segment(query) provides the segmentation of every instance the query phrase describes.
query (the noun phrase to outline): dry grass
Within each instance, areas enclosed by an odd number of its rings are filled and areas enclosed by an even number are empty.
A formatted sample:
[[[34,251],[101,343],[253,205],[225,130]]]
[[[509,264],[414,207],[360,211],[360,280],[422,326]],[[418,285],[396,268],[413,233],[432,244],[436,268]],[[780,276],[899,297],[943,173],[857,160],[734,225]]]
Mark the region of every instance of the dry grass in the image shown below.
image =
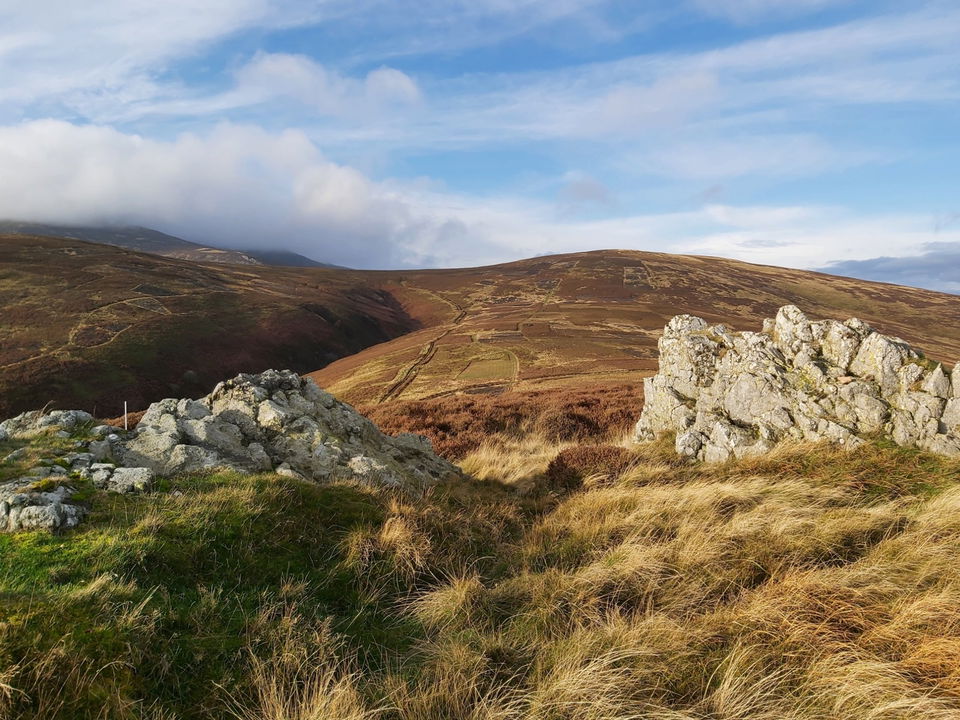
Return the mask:
[[[645,448],[615,484],[569,495],[528,530],[516,547],[517,559],[506,577],[485,580],[474,575],[456,578],[418,598],[409,608],[429,629],[428,662],[444,663],[451,649],[442,639],[471,637],[476,652],[493,645],[509,667],[494,669],[487,649],[487,672],[509,676],[509,709],[498,717],[535,718],[761,718],[765,719],[960,718],[960,566],[955,561],[960,544],[960,464],[899,450],[870,448],[852,456],[823,447],[787,447],[774,457],[716,467],[690,466],[671,458],[662,445]],[[501,458],[506,480],[513,476],[513,462]]]
[[[202,704],[180,707],[144,696],[136,674],[149,656],[151,671],[178,677],[175,664],[184,644],[208,642],[204,631],[230,612],[237,598],[226,584],[201,590],[177,622],[178,641],[164,635],[169,586],[147,593],[130,582],[105,575],[47,596],[54,625],[83,611],[100,631],[141,641],[114,645],[111,665],[73,654],[67,641],[19,658],[3,654],[5,626],[0,626],[0,705],[11,719],[29,696],[30,718],[100,717],[168,719],[235,717],[241,720],[895,720],[960,718],[960,463],[878,444],[850,453],[821,446],[787,446],[771,456],[716,466],[692,465],[675,457],[668,441],[631,449],[629,461],[608,472],[604,483],[569,492],[548,486],[543,473],[559,451],[572,458],[592,452],[538,438],[493,437],[462,463],[481,480],[436,488],[423,498],[367,489],[353,500],[378,505],[335,533],[336,552],[309,556],[309,563],[327,564],[341,594],[356,597],[344,613],[366,613],[360,621],[338,616],[336,600],[318,613],[308,576],[292,575],[262,590],[240,619],[237,651]],[[286,533],[284,543],[309,544],[316,513],[330,505],[322,495],[296,529],[289,526],[303,500],[277,493],[264,477],[254,484],[232,480],[202,493],[153,499],[133,522],[128,536],[151,540],[170,536],[170,527],[205,528],[195,542],[212,550],[231,536],[240,544],[266,522]],[[357,633],[371,633],[376,622],[376,645],[358,651]],[[235,529],[227,536],[216,530],[229,516]],[[169,645],[165,654],[149,649],[163,636]],[[243,567],[261,570],[254,557]]]

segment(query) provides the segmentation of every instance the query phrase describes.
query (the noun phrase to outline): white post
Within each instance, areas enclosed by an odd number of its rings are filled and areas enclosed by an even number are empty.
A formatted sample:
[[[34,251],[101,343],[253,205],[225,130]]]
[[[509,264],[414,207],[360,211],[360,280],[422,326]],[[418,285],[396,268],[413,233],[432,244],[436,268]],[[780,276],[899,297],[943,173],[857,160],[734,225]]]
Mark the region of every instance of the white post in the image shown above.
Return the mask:
[[[127,416],[128,412],[127,407],[127,401],[124,401],[124,431],[128,430],[128,420]]]

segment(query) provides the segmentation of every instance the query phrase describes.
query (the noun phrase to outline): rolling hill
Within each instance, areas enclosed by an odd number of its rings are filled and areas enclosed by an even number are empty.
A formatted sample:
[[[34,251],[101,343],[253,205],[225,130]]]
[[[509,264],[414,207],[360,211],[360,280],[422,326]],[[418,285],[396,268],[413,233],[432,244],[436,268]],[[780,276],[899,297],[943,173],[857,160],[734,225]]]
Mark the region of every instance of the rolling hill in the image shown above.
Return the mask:
[[[952,363],[960,359],[960,303],[955,295],[721,259],[628,251],[603,251],[538,258],[485,268],[381,273],[377,281],[425,324],[423,329],[342,359],[311,375],[322,385],[350,402],[372,404],[433,398],[460,393],[493,393],[542,390],[631,381],[656,370],[657,340],[664,324],[675,314],[689,313],[741,329],[756,328],[782,304],[796,304],[815,317],[860,317],[886,333],[900,336],[925,350],[932,358]]]
[[[360,405],[385,425],[408,416],[406,403],[462,403],[471,398],[503,408],[534,397],[542,400],[611,393],[635,415],[641,377],[655,372],[659,331],[671,316],[685,311],[740,328],[755,327],[781,305],[793,302],[813,316],[845,317],[855,315],[924,349],[932,358],[952,363],[960,359],[960,304],[954,295],[719,259],[626,251],[606,251],[544,257],[483,268],[408,271],[359,271],[340,269],[217,265],[162,258],[77,240],[0,235],[0,298],[4,308],[0,330],[0,416],[53,401],[59,407],[81,407],[108,416],[121,410],[124,399],[134,408],[168,395],[204,394],[217,381],[238,372],[285,366],[309,374],[345,401]]]
[[[199,262],[247,265],[271,265],[301,267],[332,267],[293,252],[280,249],[258,249],[241,251],[206,246],[148,228],[137,226],[98,226],[64,225],[2,220],[0,224],[0,233],[67,238],[111,245],[141,252]]]
[[[57,407],[78,407],[109,416],[120,412],[126,399],[132,409],[172,394],[204,394],[214,383],[237,372],[284,366],[304,372],[420,327],[390,295],[369,284],[367,277],[349,271],[199,263],[145,254],[74,239],[5,235],[0,242],[0,417],[53,402]]]

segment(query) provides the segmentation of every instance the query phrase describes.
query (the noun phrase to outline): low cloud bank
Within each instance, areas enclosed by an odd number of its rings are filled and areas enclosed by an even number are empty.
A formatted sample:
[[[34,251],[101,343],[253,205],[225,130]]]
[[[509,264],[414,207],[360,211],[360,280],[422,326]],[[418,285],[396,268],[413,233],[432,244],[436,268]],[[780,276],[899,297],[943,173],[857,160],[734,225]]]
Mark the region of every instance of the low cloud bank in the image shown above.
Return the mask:
[[[923,253],[905,257],[879,257],[862,260],[853,260],[833,263],[820,269],[821,272],[903,285],[923,287],[950,293],[960,294],[960,242],[938,242],[925,244]]]

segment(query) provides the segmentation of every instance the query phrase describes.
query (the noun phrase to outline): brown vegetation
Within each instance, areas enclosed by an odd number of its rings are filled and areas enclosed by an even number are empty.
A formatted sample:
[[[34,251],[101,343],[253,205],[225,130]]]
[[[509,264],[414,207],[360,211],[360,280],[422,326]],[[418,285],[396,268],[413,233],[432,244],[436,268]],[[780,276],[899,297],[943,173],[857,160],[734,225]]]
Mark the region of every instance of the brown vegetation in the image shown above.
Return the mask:
[[[545,438],[550,442],[597,441],[620,436],[635,420],[642,402],[642,387],[625,384],[613,386],[592,386],[523,392],[511,392],[498,395],[462,394],[431,399],[364,405],[357,407],[388,433],[412,432],[424,435],[431,439],[438,453],[452,459],[460,459],[496,435],[518,437],[530,434]]]
[[[390,295],[369,284],[366,278],[344,270],[196,264],[76,240],[0,235],[0,303],[4,312],[0,325],[0,418],[55,401],[56,407],[85,409],[101,417],[122,413],[124,399],[135,410],[163,397],[204,395],[219,381],[241,372],[258,372],[271,367],[307,372],[368,346],[408,332],[419,326]]]
[[[137,411],[161,397],[205,395],[216,382],[239,372],[258,372],[271,367],[307,372],[340,398],[357,405],[393,404],[397,401],[446,399],[459,393],[498,395],[509,403],[509,393],[567,392],[632,384],[656,370],[656,340],[667,319],[682,311],[741,328],[755,327],[782,304],[796,303],[813,316],[838,317],[859,316],[886,332],[903,337],[948,364],[960,359],[960,306],[952,295],[717,259],[622,251],[551,256],[484,268],[378,272],[340,269],[238,266],[192,263],[68,239],[0,235],[0,300],[5,311],[0,333],[0,417],[55,401],[61,407],[79,407],[100,416],[116,416],[125,400]],[[589,421],[567,412],[542,421],[555,438],[598,433]]]
[[[633,454],[623,447],[612,445],[577,445],[563,450],[551,461],[546,470],[544,478],[548,487],[559,490],[573,490],[581,487],[588,478],[593,478],[599,481],[608,481],[620,477],[634,462]]]
[[[377,277],[414,317],[424,318],[422,330],[367,349],[311,374],[320,384],[349,403],[368,405],[405,400],[427,400],[460,392],[485,393],[552,391],[630,383],[657,370],[657,338],[666,322],[677,313],[690,313],[740,329],[756,329],[783,304],[797,304],[812,317],[848,318],[856,315],[888,334],[899,335],[948,365],[960,359],[960,304],[953,295],[721,259],[626,251],[603,251],[538,258],[483,268],[380,273]]]

